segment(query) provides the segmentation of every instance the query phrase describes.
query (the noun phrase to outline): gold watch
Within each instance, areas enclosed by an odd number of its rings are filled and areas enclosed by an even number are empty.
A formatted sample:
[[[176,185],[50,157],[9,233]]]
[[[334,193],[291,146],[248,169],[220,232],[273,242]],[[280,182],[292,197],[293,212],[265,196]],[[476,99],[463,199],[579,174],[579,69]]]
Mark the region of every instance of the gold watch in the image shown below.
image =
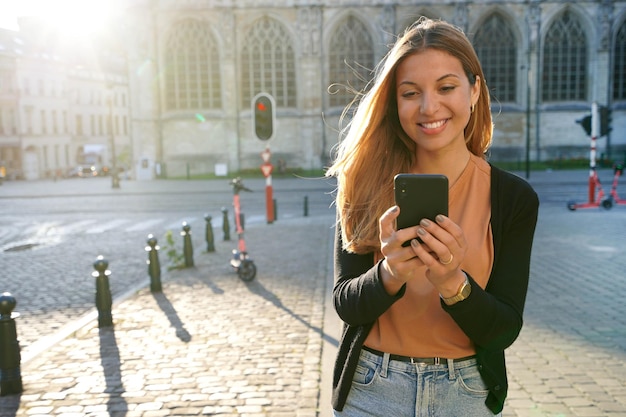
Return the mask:
[[[464,300],[468,298],[471,292],[471,285],[466,274],[465,276],[465,280],[459,289],[456,295],[448,298],[441,297],[446,305],[450,306]]]

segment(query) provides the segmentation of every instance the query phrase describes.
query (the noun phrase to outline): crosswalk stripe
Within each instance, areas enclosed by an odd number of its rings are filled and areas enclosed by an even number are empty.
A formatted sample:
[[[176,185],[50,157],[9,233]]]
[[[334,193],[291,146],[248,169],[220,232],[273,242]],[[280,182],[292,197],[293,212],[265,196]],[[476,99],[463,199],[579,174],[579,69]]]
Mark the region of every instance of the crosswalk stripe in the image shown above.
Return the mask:
[[[91,234],[103,233],[104,232],[118,227],[130,221],[127,219],[115,219],[108,222],[103,223],[96,226],[87,230],[86,233]]]
[[[75,222],[67,225],[60,226],[54,230],[57,234],[63,234],[63,235],[76,233],[79,232],[84,232],[87,227],[91,225],[97,221],[96,219],[89,219]]]
[[[188,225],[192,226],[192,231],[194,228],[193,222],[197,219],[192,217],[193,218],[184,218],[172,223],[165,227],[165,230],[182,230],[182,223],[186,221]]]
[[[162,223],[164,219],[158,218],[154,219],[149,219],[135,224],[125,229],[125,231],[130,232],[143,231],[145,230],[153,227],[160,223]]]

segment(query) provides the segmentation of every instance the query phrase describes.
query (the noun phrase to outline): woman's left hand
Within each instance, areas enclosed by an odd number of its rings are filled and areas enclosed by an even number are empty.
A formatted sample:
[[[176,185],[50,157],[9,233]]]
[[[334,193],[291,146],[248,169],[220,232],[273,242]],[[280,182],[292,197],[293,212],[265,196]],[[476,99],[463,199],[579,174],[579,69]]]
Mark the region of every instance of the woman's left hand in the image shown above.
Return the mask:
[[[435,222],[425,219],[421,221],[417,230],[418,236],[424,244],[420,244],[415,238],[411,242],[411,247],[416,255],[423,263],[427,267],[426,276],[444,297],[450,297],[457,293],[461,280],[465,279],[460,267],[467,251],[467,246],[463,230],[449,218],[443,215],[438,215]]]

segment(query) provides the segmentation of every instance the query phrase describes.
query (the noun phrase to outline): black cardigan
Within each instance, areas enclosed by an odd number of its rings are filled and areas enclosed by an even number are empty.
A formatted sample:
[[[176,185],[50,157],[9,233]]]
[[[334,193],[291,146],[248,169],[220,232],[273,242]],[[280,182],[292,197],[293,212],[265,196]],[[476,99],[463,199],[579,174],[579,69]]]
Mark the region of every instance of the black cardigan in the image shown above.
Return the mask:
[[[522,318],[528,284],[532,243],[537,219],[539,202],[536,193],[528,183],[519,177],[492,166],[491,171],[491,221],[494,249],[494,263],[488,283],[484,290],[469,276],[472,287],[471,295],[464,301],[451,306],[441,305],[475,344],[479,371],[489,390],[486,405],[496,414],[502,411],[508,388],[504,352],[517,338],[522,327]],[[376,319],[405,294],[405,286],[394,296],[387,295],[379,276],[378,265],[374,265],[374,253],[361,255],[349,253],[342,249],[341,230],[337,227],[335,242],[335,283],[333,292],[335,308],[339,316],[345,323],[334,369],[332,407],[341,412],[348,396],[361,348]]]

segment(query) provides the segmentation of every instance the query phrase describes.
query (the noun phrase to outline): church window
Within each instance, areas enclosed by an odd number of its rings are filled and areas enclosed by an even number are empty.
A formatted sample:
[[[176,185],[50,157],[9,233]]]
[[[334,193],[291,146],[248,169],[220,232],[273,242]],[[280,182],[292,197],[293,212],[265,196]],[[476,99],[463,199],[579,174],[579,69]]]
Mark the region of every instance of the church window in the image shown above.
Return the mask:
[[[477,54],[481,62],[486,81],[492,96],[492,101],[514,103],[517,98],[517,49],[516,40],[511,29],[500,14],[492,14],[478,29],[473,40]]]
[[[170,111],[179,110],[218,109],[222,107],[221,92],[221,85],[218,48],[214,38],[206,24],[196,20],[188,20],[177,25],[168,40],[165,52],[165,108]]]
[[[587,97],[587,84],[588,76],[587,72],[588,50],[588,44],[584,29],[579,19],[571,12],[567,10],[556,20],[550,26],[546,34],[543,49],[542,96],[543,101],[550,102],[573,101],[585,101]]]
[[[253,97],[260,92],[268,93],[274,97],[277,107],[296,107],[296,86],[295,55],[292,40],[282,25],[276,20],[266,17],[259,20],[250,30],[244,38],[241,54],[241,99],[243,108],[249,108]]]
[[[363,23],[353,16],[349,16],[337,29],[330,40],[328,56],[329,62],[329,75],[330,85],[328,90],[330,93],[329,106],[346,106],[354,97],[356,92],[362,91],[372,77],[372,72],[375,67],[372,37]]]

